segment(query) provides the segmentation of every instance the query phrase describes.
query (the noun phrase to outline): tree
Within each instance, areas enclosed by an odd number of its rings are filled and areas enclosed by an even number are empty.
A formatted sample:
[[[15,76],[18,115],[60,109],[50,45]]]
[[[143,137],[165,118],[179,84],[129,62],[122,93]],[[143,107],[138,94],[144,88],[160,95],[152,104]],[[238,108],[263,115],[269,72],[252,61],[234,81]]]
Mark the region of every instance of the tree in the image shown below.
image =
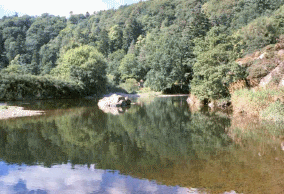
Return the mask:
[[[56,62],[59,54],[58,55],[60,48],[60,42],[57,37],[55,40],[49,42],[49,43],[42,46],[39,52],[40,64],[40,74],[42,75],[49,74],[52,69],[56,66]]]
[[[113,25],[115,26],[111,27],[108,34],[110,42],[110,51],[111,53],[122,48],[122,42],[123,34],[122,30],[119,25]]]
[[[83,84],[88,94],[96,93],[100,93],[104,92],[106,83],[106,69],[107,65],[104,56],[93,47],[91,46],[85,45],[72,49],[68,50],[67,52],[60,56],[59,60],[60,62],[56,68],[52,69],[51,74],[57,77],[60,77],[66,80],[75,80],[79,84]]]
[[[48,43],[51,40],[58,36],[59,32],[65,28],[67,24],[66,19],[65,17],[57,17],[47,14],[42,14],[42,16],[37,18],[36,19],[36,20],[31,26],[28,30],[26,34],[26,40],[25,44],[27,51],[27,52],[30,56],[30,63],[31,61],[35,51],[38,53],[43,45]],[[39,62],[38,59],[37,62]]]
[[[121,61],[119,68],[119,71],[121,75],[123,81],[124,80],[127,78],[139,78],[139,69],[137,69],[138,64],[137,61],[135,54],[127,54]]]
[[[83,20],[86,19],[86,18],[87,17],[82,14],[80,14],[74,15],[72,11],[72,14],[70,11],[70,16],[68,20],[69,23],[73,24],[77,24]]]
[[[195,53],[197,57],[196,62],[193,66],[193,70],[194,74],[193,79],[190,85],[191,87],[191,93],[197,96],[200,100],[209,99],[217,99],[229,96],[228,87],[230,83],[238,80],[244,78],[245,74],[242,68],[238,64],[234,62],[241,54],[239,49],[234,44],[233,38],[229,35],[227,29],[223,26],[218,27],[213,27],[207,34],[206,38],[197,38],[195,41]]]
[[[24,67],[25,69],[25,67],[22,60],[20,55],[17,55],[14,60],[11,61],[9,66],[6,68],[2,69],[1,73],[12,74],[24,74],[26,73]]]
[[[125,50],[124,52],[123,48],[112,53],[108,56],[108,63],[107,74],[112,75],[114,76],[113,81],[118,85],[121,78],[121,74],[119,69],[121,61],[124,58],[125,54]]]
[[[133,40],[134,40],[135,43],[140,34],[142,34],[141,24],[139,24],[135,18],[131,17],[125,23],[125,27],[123,31],[123,48],[126,52],[128,49],[128,48]]]
[[[99,34],[98,41],[96,42],[98,51],[102,53],[103,54],[107,57],[108,56],[109,48],[109,39],[107,30],[103,29],[104,30],[101,30]]]
[[[147,78],[146,85],[155,90],[161,91],[167,88],[171,88],[174,84],[178,83],[187,85],[189,81],[189,75],[192,73],[190,60],[194,57],[192,50],[193,46],[191,42],[190,38],[188,38],[186,33],[182,33],[178,31],[172,26],[163,29],[163,33],[160,32],[160,37],[155,36],[155,33],[147,35],[145,44],[146,46],[146,64],[144,65],[144,69],[147,69],[147,65],[149,67],[148,71],[146,78]],[[141,59],[141,56],[138,57]]]

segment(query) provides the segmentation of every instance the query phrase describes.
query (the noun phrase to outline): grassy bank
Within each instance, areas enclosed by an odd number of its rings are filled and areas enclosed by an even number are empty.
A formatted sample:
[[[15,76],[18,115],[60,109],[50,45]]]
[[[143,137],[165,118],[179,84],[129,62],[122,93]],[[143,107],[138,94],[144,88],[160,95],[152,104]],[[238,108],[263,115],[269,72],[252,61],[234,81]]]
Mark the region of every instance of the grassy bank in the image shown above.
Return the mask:
[[[278,88],[274,87],[268,88],[247,89],[238,90],[233,93],[231,98],[233,107],[235,113],[241,112],[250,115],[259,116],[260,118],[265,120],[284,121],[284,88]]]

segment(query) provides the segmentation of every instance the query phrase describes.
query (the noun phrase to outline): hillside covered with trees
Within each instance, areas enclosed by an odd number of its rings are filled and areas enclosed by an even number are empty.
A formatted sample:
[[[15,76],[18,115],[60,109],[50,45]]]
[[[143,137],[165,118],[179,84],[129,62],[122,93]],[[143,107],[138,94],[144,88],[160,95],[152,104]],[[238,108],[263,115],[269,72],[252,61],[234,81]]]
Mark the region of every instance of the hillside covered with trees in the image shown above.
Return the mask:
[[[50,15],[46,13],[36,17],[25,15],[21,17],[15,16],[3,17],[0,21],[0,99],[23,99],[27,97],[41,98],[54,97],[82,96],[105,92],[107,85],[117,85],[125,82],[130,79],[144,80],[146,86],[156,91],[161,91],[171,88],[175,83],[187,88],[200,99],[217,99],[231,96],[228,90],[230,83],[247,78],[248,72],[247,68],[238,64],[236,60],[268,45],[278,43],[280,35],[284,34],[284,0],[149,0],[130,5],[121,6],[117,9],[113,9],[90,13],[75,15],[70,12],[69,18]]]

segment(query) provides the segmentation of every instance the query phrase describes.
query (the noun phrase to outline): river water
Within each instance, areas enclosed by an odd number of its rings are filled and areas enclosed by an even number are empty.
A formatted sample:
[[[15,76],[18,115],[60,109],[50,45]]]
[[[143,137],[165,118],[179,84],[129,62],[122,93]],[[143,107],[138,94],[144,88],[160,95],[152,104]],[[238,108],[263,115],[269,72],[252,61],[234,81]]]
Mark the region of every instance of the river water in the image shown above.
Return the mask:
[[[46,110],[46,115],[24,118],[11,119],[0,122],[0,193],[52,193],[56,194],[67,193],[85,194],[94,193],[136,194],[149,193],[159,194],[216,193],[284,193],[284,145],[284,129],[282,124],[277,123],[261,122],[254,118],[239,116],[233,116],[224,112],[203,110],[195,111],[186,104],[186,97],[168,97],[166,98],[156,98],[152,101],[138,103],[127,109],[106,113],[98,108],[96,100],[58,100],[8,103],[8,105],[15,105],[22,106],[26,109]]]

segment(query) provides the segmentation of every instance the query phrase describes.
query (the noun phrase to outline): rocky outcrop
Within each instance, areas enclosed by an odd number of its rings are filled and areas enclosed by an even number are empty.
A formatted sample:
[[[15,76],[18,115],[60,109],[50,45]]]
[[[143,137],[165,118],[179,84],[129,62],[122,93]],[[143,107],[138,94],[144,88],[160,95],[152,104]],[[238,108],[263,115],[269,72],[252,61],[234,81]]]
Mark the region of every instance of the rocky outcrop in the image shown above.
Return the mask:
[[[284,70],[284,63],[282,63],[279,65],[266,76],[263,78],[261,80],[259,84],[260,87],[265,87],[271,82],[278,82],[280,86],[282,85],[282,81]]]
[[[130,105],[131,103],[130,99],[129,99],[126,97],[120,95],[114,94],[112,96],[108,97],[104,97],[103,99],[99,100],[98,104],[99,108],[104,109],[107,107],[125,107]]]
[[[279,56],[282,60],[284,57],[284,49],[282,49],[277,52],[278,58]]]
[[[284,75],[279,83],[279,87],[284,87]]]

